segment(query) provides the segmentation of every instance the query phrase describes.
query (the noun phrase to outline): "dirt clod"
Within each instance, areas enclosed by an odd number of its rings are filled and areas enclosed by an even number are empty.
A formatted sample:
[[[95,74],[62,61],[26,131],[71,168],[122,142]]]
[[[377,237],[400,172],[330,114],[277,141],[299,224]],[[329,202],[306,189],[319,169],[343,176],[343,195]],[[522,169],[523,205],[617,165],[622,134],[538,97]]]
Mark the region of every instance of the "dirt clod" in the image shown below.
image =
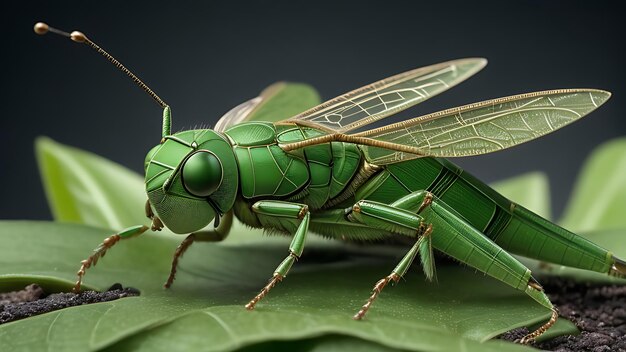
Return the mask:
[[[64,308],[87,304],[110,301],[124,297],[135,296],[139,296],[139,291],[133,288],[124,288],[119,284],[115,284],[108,290],[104,292],[89,291],[85,291],[78,294],[70,293],[57,293],[46,295],[42,288],[35,284],[27,286],[24,290],[5,293],[0,293],[0,324],[33,316]]]
[[[544,289],[552,301],[559,310],[561,319],[565,318],[573,322],[582,332],[576,336],[561,336],[545,342],[535,344],[534,347],[542,349],[562,352],[571,351],[587,351],[596,352],[613,351],[626,352],[626,286],[619,286],[613,285],[601,286],[575,282],[570,280],[552,278],[543,282]],[[518,339],[528,332],[527,328],[513,330],[504,334],[499,338],[511,341]]]
[[[0,305],[3,305],[11,303],[25,302],[29,302],[37,300],[44,294],[44,290],[36,284],[32,284],[27,286],[23,290],[4,293],[0,293]]]

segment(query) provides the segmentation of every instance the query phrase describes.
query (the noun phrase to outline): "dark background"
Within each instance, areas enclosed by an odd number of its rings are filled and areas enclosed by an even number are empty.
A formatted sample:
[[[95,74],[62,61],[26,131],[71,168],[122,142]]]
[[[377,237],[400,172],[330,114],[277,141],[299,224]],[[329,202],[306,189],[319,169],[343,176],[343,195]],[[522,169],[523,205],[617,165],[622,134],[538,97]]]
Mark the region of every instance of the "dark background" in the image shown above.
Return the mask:
[[[544,170],[550,177],[555,212],[560,214],[582,163],[594,147],[614,137],[626,135],[625,19],[618,2],[596,1],[449,2],[372,2],[267,1],[251,3],[231,2],[221,4],[187,3],[183,4],[147,2],[142,5],[119,1],[54,4],[30,2],[3,6],[1,21],[3,38],[2,117],[5,126],[0,141],[2,196],[0,218],[50,219],[33,152],[33,139],[40,135],[96,153],[141,172],[145,153],[160,140],[161,109],[128,79],[90,49],[57,36],[39,37],[32,33],[32,25],[40,20],[67,31],[79,29],[136,73],[172,107],[174,131],[215,122],[225,112],[277,80],[310,82],[326,99],[371,82],[416,67],[457,58],[479,56],[490,59],[486,69],[466,83],[401,115],[408,117],[481,100],[537,90],[557,88],[592,87],[613,91],[613,99],[587,118],[543,138],[503,152],[454,161],[487,182],[534,170]]]

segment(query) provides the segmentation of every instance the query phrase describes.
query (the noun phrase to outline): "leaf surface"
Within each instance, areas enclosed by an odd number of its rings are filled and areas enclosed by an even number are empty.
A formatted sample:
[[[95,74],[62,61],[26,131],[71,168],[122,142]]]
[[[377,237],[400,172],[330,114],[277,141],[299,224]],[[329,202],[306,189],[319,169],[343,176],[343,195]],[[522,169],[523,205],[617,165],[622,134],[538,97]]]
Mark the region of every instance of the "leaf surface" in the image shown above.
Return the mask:
[[[351,317],[364,301],[375,281],[389,272],[402,255],[402,251],[323,244],[312,244],[290,274],[252,313],[242,307],[265,283],[274,268],[285,255],[286,246],[278,243],[252,242],[235,245],[223,244],[198,244],[193,246],[182,260],[177,280],[171,290],[164,290],[161,285],[167,276],[170,257],[177,243],[161,236],[143,235],[139,238],[120,243],[86,274],[85,283],[101,290],[117,282],[140,289],[143,295],[110,302],[74,307],[6,324],[0,326],[0,344],[12,350],[47,349],[55,351],[92,351],[107,347],[170,352],[173,346],[187,350],[232,350],[269,341],[307,339],[330,334],[338,334],[406,350],[440,351],[442,343],[448,351],[463,347],[470,351],[510,348],[517,351],[520,347],[499,342],[479,343],[510,329],[536,323],[547,318],[548,312],[523,294],[495,281],[458,266],[440,266],[438,284],[430,284],[420,277],[418,267],[407,275],[405,282],[385,290],[364,322],[353,321]],[[6,289],[28,280],[41,283],[45,287],[70,289],[79,263],[110,231],[81,225],[36,222],[4,221],[0,227],[0,239],[5,245],[0,248],[0,286]]]

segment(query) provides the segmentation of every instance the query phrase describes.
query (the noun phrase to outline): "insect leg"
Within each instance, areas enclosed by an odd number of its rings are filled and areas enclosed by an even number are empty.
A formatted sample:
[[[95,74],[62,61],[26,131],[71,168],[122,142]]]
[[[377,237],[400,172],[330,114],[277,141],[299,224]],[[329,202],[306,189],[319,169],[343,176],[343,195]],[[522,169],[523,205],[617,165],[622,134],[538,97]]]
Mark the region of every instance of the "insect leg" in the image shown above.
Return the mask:
[[[615,261],[610,271],[609,270],[609,275],[614,276],[621,278],[626,278],[626,261],[616,258],[614,258]]]
[[[445,203],[435,197],[430,192],[420,191],[408,195],[390,205],[366,200],[359,201],[353,207],[353,211],[348,217],[370,226],[402,234],[407,234],[407,228],[417,229],[420,223],[432,225],[433,234],[428,236],[433,247],[454,258],[519,290],[523,291],[540,304],[550,309],[552,313],[549,321],[534,332],[524,337],[521,342],[527,343],[537,338],[550,327],[554,324],[558,315],[555,309],[539,284],[531,275],[531,271],[479,231],[466,222],[460,215]]]
[[[551,316],[548,322],[519,341],[523,343],[529,343],[540,336],[555,323],[558,316],[557,311],[543,291],[542,287],[532,276],[530,270],[485,235],[466,222],[453,208],[429,192],[425,191],[419,191],[410,194],[393,203],[395,206],[417,212],[428,222],[433,224],[434,232],[432,239],[433,247],[454,258],[519,290],[523,291],[537,302],[551,310]]]
[[[418,252],[423,253],[420,249],[426,240],[430,241],[430,235],[432,231],[432,226],[426,225],[423,218],[415,212],[408,211],[397,207],[373,201],[362,200],[356,203],[352,208],[352,212],[348,214],[348,219],[374,228],[418,238],[416,242],[390,274],[376,283],[368,300],[362,307],[353,317],[356,321],[363,318],[384,287],[391,282],[398,282],[401,277],[405,274],[415,258]],[[427,260],[432,263],[432,257]]]
[[[269,282],[245,307],[249,310],[253,310],[258,302],[266,296],[271,289],[287,275],[291,267],[302,254],[309,226],[310,214],[307,206],[303,204],[299,204],[279,201],[259,201],[253,205],[252,210],[264,220],[269,223],[276,222],[280,222],[280,219],[295,220],[301,220],[297,228],[289,248],[289,254],[278,266],[275,270],[272,277]]]
[[[138,236],[148,230],[149,226],[137,225],[123,230],[104,239],[100,245],[94,249],[92,254],[86,259],[81,262],[81,266],[77,273],[78,279],[73,289],[73,292],[78,293],[80,290],[83,276],[85,275],[85,271],[92,266],[95,266],[100,258],[105,256],[106,252],[120,240],[126,239]]]
[[[198,231],[187,236],[179,245],[175,250],[172,262],[170,274],[163,288],[170,288],[175,278],[179,260],[190,246],[195,242],[220,242],[226,238],[232,225],[233,217],[232,212],[225,213],[218,227],[208,231]]]

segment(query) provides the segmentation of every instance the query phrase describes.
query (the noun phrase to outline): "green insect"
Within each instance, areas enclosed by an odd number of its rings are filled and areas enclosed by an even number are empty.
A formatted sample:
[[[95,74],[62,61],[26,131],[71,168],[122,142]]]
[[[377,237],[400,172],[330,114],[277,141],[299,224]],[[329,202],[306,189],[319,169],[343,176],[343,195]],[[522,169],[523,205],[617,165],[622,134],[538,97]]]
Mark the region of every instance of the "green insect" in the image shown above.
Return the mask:
[[[402,278],[418,255],[427,278],[432,279],[435,274],[433,248],[521,291],[553,312],[548,322],[522,339],[522,343],[533,341],[555,323],[558,313],[531,272],[509,253],[626,278],[626,262],[614,257],[610,252],[510,201],[442,157],[472,156],[497,151],[537,138],[577,120],[603,104],[611,96],[607,91],[588,89],[564,89],[523,94],[457,107],[373,129],[364,127],[436,95],[472,76],[486,65],[486,59],[473,58],[450,61],[406,72],[355,90],[282,121],[255,121],[249,116],[265,102],[267,92],[234,108],[219,120],[213,129],[189,130],[171,134],[171,108],[131,72],[80,32],[65,33],[39,22],[34,29],[39,34],[53,32],[91,46],[129,76],[163,108],[163,131],[160,142],[145,158],[146,214],[152,225],[132,227],[106,238],[81,265],[74,290],[79,292],[84,273],[118,241],[166,227],[176,233],[189,234],[176,249],[166,287],[173,283],[179,258],[196,241],[222,241],[227,235],[234,215],[246,225],[294,235],[286,257],[276,268],[268,283],[245,307],[250,310],[279,282],[286,277],[291,267],[303,253],[309,231],[344,241],[374,241],[402,237],[414,243],[390,274],[376,282],[370,297],[353,318],[362,319],[385,286]],[[213,220],[214,229],[203,230]]]

